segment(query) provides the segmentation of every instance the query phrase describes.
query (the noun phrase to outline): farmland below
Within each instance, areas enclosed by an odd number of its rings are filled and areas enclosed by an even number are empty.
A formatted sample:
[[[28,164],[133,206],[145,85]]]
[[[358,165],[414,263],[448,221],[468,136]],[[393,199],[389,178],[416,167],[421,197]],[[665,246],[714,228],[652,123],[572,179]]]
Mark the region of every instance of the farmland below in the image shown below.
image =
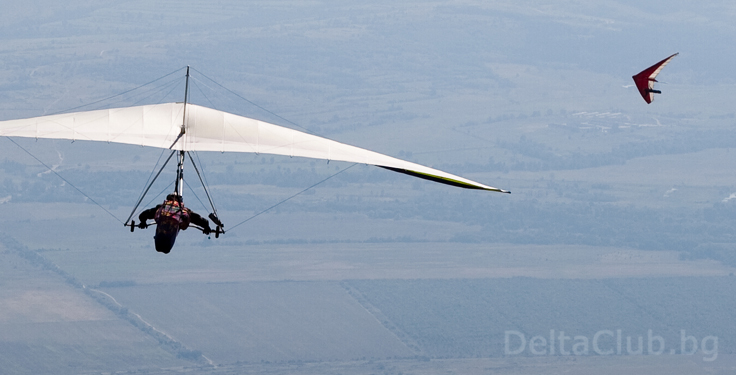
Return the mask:
[[[425,165],[509,191],[513,194],[458,189],[367,165],[266,154],[194,152],[203,180],[187,161],[183,194],[187,207],[205,216],[213,210],[202,186],[206,184],[227,232],[218,238],[189,229],[181,233],[170,255],[155,253],[152,228],[131,230],[123,224],[173,191],[174,167],[169,163],[136,211],[134,206],[168,151],[128,144],[12,137],[0,139],[0,319],[0,373],[17,374],[516,374],[736,374],[734,296],[736,289],[736,132],[733,7],[730,2],[605,1],[540,3],[535,1],[405,1],[323,2],[126,0],[66,1],[34,0],[9,4],[0,15],[0,120],[184,101],[268,122]],[[664,56],[681,52],[658,77],[656,102],[646,105],[632,84],[631,76]]]
[[[50,367],[62,365],[70,370],[103,368],[154,374],[164,371],[209,374],[249,371],[276,373],[330,373],[359,374],[368,371],[431,373],[442,369],[452,373],[479,373],[491,367],[503,373],[534,374],[542,367],[579,369],[581,373],[604,363],[615,368],[666,369],[673,371],[730,371],[735,348],[733,318],[732,294],[736,285],[733,269],[712,261],[684,260],[674,254],[615,248],[440,244],[380,244],[254,245],[228,257],[228,262],[207,262],[213,253],[202,254],[200,247],[179,247],[181,260],[160,265],[151,250],[128,253],[128,262],[117,263],[115,254],[105,250],[85,267],[78,267],[81,252],[49,248],[31,249],[5,236],[3,255],[3,320],[0,342],[9,350],[0,358],[3,368],[14,368],[16,373],[51,373]],[[567,343],[555,344],[556,354],[534,355],[529,347],[511,356],[504,351],[520,349],[521,340],[550,336],[569,336]],[[128,352],[116,362],[98,356],[99,351]],[[33,315],[16,310],[20,299],[34,302]],[[573,338],[588,340],[587,351],[573,354]],[[681,347],[682,333],[698,341],[698,348]],[[29,368],[30,357],[16,353],[35,353],[46,361]],[[662,351],[655,341],[654,352],[648,345],[649,336],[662,338]],[[155,262],[135,272],[135,263]],[[619,331],[623,345],[616,352],[616,335]],[[592,341],[600,351],[614,350],[610,355],[598,355]],[[257,270],[268,267],[270,278]]]

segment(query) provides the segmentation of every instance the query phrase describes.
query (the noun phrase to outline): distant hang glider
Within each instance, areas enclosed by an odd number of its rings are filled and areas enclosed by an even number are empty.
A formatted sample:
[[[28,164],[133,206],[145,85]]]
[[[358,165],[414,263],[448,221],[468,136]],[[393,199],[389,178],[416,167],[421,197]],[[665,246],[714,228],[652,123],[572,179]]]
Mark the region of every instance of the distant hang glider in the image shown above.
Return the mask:
[[[648,104],[652,102],[654,98],[654,94],[661,94],[661,91],[653,89],[653,85],[656,81],[656,77],[664,66],[668,64],[670,60],[680,53],[675,53],[632,77],[641,95]]]
[[[284,127],[192,104],[180,103],[161,104],[99,110],[44,116],[26,119],[0,121],[0,136],[81,140],[123,143],[183,151],[206,151],[259,153],[283,155],[368,164],[428,180],[464,188],[509,193],[508,191],[486,185],[445,172],[378,153]]]

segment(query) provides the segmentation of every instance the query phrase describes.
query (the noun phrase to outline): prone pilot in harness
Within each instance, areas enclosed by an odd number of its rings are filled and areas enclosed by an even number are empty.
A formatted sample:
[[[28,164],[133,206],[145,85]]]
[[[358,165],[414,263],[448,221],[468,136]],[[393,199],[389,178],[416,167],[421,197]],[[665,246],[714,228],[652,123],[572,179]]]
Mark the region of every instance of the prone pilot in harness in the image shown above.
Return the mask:
[[[184,206],[182,197],[177,194],[169,194],[163,203],[140,213],[139,217],[140,223],[138,227],[142,229],[148,227],[147,220],[154,219],[157,225],[156,232],[154,237],[156,251],[168,254],[174,245],[179,230],[185,230],[189,227],[190,223],[201,228],[204,234],[209,234],[211,230],[208,220]]]

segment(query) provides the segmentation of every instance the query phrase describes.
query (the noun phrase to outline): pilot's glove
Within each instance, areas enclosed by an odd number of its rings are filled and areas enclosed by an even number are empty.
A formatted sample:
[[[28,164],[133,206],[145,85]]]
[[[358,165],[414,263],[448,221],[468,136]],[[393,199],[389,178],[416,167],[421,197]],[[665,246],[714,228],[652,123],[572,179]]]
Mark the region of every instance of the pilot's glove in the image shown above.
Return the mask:
[[[139,228],[144,229],[148,227],[148,223],[147,225],[146,221],[142,221],[138,226]]]
[[[203,232],[205,235],[209,235],[211,232],[211,228],[208,226],[207,226],[203,228]]]

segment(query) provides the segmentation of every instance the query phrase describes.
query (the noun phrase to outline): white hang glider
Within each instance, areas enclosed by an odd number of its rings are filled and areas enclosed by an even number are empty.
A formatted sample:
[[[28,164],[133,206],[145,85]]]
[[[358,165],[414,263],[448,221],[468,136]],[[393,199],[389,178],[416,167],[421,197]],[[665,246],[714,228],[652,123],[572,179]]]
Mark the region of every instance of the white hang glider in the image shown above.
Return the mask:
[[[98,141],[121,143],[169,149],[179,152],[179,172],[183,169],[184,152],[193,151],[241,152],[283,155],[375,165],[390,170],[437,182],[464,188],[509,193],[508,191],[486,185],[445,172],[371,151],[280,126],[197,105],[187,103],[189,73],[187,69],[187,85],[184,102],[149,105],[69,113],[14,120],[0,121],[0,136]],[[176,191],[181,195],[183,173],[178,173]]]
[[[507,193],[508,191],[486,185],[435,169],[295,130],[197,105],[180,103],[160,104],[80,112],[6,121],[0,121],[0,136],[113,142],[185,151],[205,151],[262,153],[368,164],[438,182],[470,189],[477,189]]]

